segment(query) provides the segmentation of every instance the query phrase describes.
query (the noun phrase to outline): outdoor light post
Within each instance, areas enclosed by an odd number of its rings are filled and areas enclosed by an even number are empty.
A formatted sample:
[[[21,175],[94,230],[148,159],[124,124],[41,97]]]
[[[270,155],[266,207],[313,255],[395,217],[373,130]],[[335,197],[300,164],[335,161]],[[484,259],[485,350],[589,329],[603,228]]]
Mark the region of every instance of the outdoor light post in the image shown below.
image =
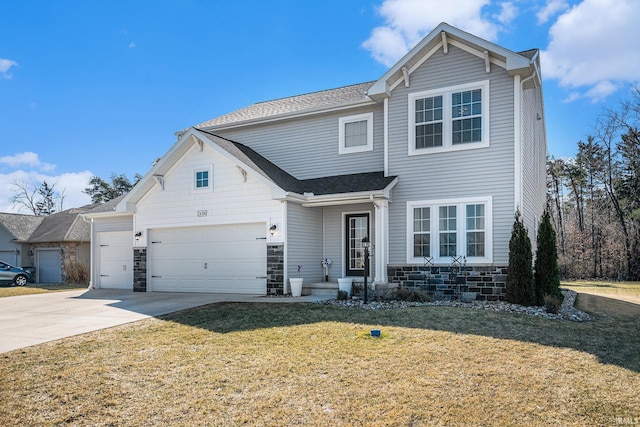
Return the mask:
[[[363,274],[364,280],[364,293],[363,298],[364,304],[367,304],[367,279],[369,267],[369,245],[370,243],[368,237],[364,237],[362,240],[362,244],[364,248],[364,270]]]

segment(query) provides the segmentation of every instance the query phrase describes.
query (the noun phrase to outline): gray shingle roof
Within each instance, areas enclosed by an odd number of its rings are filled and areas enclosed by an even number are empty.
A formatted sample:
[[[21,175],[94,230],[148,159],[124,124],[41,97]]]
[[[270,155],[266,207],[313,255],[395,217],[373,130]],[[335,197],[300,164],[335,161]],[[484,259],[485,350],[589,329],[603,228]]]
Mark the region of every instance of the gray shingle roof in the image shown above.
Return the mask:
[[[83,207],[70,209],[48,216],[44,217],[41,223],[28,239],[30,243],[58,242],[69,241],[79,241],[86,242],[90,241],[90,225],[81,218],[80,214],[85,213],[96,205],[88,205]]]
[[[367,90],[376,82],[368,82],[332,89],[257,103],[207,121],[194,126],[199,129],[205,129],[211,127],[227,125],[248,121],[278,116],[286,114],[309,111],[363,102],[372,101],[366,94]]]
[[[385,177],[382,171],[353,174],[329,176],[303,180],[299,180],[264,157],[251,148],[241,144],[205,131],[199,131],[214,138],[209,139],[274,183],[283,190],[300,194],[311,193],[318,195],[336,194],[382,190],[386,188],[396,177]]]
[[[22,241],[27,240],[45,218],[31,215],[8,213],[0,213],[0,224],[6,228],[17,240]]]

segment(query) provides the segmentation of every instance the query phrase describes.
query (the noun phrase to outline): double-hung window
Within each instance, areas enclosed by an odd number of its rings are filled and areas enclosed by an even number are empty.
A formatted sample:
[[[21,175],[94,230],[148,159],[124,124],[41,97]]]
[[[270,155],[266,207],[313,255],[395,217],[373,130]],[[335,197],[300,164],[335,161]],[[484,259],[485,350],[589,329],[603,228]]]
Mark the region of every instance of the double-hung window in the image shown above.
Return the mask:
[[[452,199],[407,202],[407,263],[423,263],[425,258],[433,258],[436,263],[451,263],[451,257],[465,256],[469,264],[492,263],[492,227],[491,223],[492,197],[482,197],[480,198]]]
[[[409,154],[413,155],[485,147],[489,145],[488,117],[489,107],[489,80],[486,81],[409,94]]]
[[[339,118],[339,154],[344,154],[361,152],[373,150],[373,113],[367,113],[351,116]]]

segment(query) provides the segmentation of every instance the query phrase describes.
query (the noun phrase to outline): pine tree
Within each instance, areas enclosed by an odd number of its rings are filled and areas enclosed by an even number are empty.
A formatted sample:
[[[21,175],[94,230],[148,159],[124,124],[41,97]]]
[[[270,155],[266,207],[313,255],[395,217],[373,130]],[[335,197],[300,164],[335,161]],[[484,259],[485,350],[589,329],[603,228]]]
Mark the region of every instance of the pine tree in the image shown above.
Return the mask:
[[[562,300],[562,294],[560,288],[560,274],[558,265],[558,261],[556,241],[556,234],[551,224],[549,212],[545,210],[543,214],[539,230],[537,236],[537,244],[534,275],[536,300],[538,305],[544,305],[544,299],[545,295],[555,296]]]
[[[535,293],[533,272],[532,265],[532,250],[530,241],[527,230],[522,221],[519,209],[516,213],[509,245],[509,262],[507,279],[506,284],[506,297],[509,302],[529,306],[535,304],[536,297]]]

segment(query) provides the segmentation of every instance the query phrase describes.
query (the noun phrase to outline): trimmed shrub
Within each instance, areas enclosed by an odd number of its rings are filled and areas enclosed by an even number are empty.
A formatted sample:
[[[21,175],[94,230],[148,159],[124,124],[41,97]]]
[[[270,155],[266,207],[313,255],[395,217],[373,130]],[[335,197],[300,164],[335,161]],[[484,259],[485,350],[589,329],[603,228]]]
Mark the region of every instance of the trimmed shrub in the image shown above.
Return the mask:
[[[534,269],[536,301],[539,306],[545,304],[545,295],[553,296],[562,301],[563,297],[560,288],[560,274],[558,262],[556,239],[556,234],[553,228],[548,211],[544,211],[537,237],[537,245]]]
[[[348,292],[342,290],[338,290],[337,296],[337,300],[347,300],[348,298]]]
[[[519,209],[516,213],[509,245],[509,261],[507,278],[506,283],[506,297],[509,302],[527,306],[535,304],[536,300],[532,263],[532,250],[530,241],[527,230],[522,221]]]
[[[557,296],[551,295],[545,295],[543,299],[544,307],[545,307],[547,312],[549,313],[556,314],[558,313],[561,307],[563,300],[563,298],[558,298]]]
[[[430,295],[423,291],[415,289],[401,288],[396,291],[396,299],[403,301],[412,302],[430,302],[434,300]]]

